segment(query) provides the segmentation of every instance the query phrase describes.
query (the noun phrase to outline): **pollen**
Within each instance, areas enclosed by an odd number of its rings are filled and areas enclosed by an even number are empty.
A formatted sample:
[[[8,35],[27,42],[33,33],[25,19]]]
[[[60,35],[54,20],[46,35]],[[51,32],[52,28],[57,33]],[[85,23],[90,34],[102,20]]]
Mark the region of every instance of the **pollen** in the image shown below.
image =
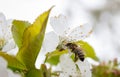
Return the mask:
[[[0,51],[2,49],[5,43],[6,42],[2,39],[0,39]]]

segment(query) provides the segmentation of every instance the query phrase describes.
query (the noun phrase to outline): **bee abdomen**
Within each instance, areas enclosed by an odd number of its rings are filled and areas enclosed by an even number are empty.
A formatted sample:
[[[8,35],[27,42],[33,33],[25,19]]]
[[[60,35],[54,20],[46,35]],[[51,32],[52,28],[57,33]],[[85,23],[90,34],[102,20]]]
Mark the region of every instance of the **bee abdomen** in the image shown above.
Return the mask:
[[[79,51],[78,54],[79,59],[82,61],[84,61],[84,57],[85,57],[84,53],[81,51]]]

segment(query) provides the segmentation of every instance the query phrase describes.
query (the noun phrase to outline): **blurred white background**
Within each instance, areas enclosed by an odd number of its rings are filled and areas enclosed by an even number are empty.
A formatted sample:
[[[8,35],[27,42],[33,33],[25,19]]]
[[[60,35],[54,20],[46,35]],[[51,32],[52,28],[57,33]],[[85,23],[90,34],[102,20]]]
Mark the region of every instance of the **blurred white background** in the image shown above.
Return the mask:
[[[70,21],[71,19],[71,24],[76,25],[83,23],[89,23],[93,25],[94,29],[94,30],[90,37],[84,40],[88,41],[91,44],[95,50],[98,57],[102,60],[106,60],[116,58],[120,58],[120,29],[120,0],[0,0],[0,12],[3,12],[5,15],[7,19],[12,19],[27,20],[31,22],[32,23],[38,15],[49,8],[53,5],[55,5],[55,6],[51,13],[51,16],[58,15],[62,13],[69,17]],[[47,31],[49,31],[52,29],[50,28],[52,27],[48,26]]]

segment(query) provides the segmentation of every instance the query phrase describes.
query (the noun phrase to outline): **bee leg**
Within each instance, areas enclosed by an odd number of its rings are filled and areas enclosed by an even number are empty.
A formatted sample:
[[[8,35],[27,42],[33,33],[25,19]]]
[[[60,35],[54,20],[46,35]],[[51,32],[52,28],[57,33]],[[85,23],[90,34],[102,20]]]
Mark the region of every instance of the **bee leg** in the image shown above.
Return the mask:
[[[78,57],[76,53],[75,55],[74,61],[75,63],[78,59]]]

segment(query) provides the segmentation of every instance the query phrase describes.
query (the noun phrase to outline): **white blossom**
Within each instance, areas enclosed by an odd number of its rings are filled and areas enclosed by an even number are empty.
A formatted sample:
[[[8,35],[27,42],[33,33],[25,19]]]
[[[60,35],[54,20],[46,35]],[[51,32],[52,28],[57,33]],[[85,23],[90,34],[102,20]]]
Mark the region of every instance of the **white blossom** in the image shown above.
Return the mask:
[[[51,17],[50,22],[51,25],[54,31],[52,31],[46,34],[45,37],[43,44],[44,53],[45,55],[45,51],[49,52],[55,50],[58,45],[64,42],[73,42],[84,39],[85,38],[90,35],[90,34],[92,30],[92,26],[89,24],[88,23],[83,25],[84,24],[81,24],[77,26],[71,26],[67,18],[68,17],[62,16],[64,15],[60,15],[57,17]],[[60,62],[61,72],[63,73],[60,73],[60,77],[71,77],[69,76],[76,77],[91,77],[90,65],[87,61],[86,63],[86,60],[82,62],[79,59],[78,62],[75,63],[70,57],[70,54],[67,55],[62,55],[60,58]],[[39,69],[39,67],[40,63],[37,62],[40,62],[40,59],[38,59],[36,64]],[[78,65],[79,70],[78,71],[76,65]]]
[[[3,13],[0,13],[0,50],[3,49],[1,50],[6,52],[9,51],[14,48],[15,48],[15,44],[13,38],[12,40],[11,26],[12,20],[6,20],[6,19]]]
[[[84,62],[80,61],[77,61],[76,63],[78,66],[81,72],[82,76],[83,77],[92,77],[91,70],[91,66],[89,62],[85,59]]]
[[[82,72],[77,69],[75,64],[72,60],[68,54],[65,54],[61,56],[60,59],[60,64],[61,70],[60,77],[82,77],[81,73]]]
[[[74,26],[70,25],[69,21],[68,21],[67,17],[65,17],[64,15],[60,15],[57,17],[51,17],[50,22],[51,25],[54,31],[52,31],[48,33],[45,35],[45,39],[43,43],[44,50],[45,48],[47,52],[48,51],[52,51],[57,48],[55,47],[63,41],[72,42],[84,39],[85,38],[90,35],[91,31],[92,33],[92,28],[91,24],[85,23],[84,25],[82,24],[77,25],[79,26]]]
[[[61,68],[58,70],[62,72],[60,72],[60,77],[71,77],[69,76],[74,77],[92,77],[91,70],[91,65],[85,58],[84,62],[83,62],[79,60],[75,63],[72,59],[71,59],[69,54],[63,54],[65,55],[61,55],[60,58],[60,62],[58,66],[57,67]]]
[[[0,58],[0,77],[22,77],[18,74],[14,73],[9,69],[7,68],[7,64],[6,60],[1,57]]]

